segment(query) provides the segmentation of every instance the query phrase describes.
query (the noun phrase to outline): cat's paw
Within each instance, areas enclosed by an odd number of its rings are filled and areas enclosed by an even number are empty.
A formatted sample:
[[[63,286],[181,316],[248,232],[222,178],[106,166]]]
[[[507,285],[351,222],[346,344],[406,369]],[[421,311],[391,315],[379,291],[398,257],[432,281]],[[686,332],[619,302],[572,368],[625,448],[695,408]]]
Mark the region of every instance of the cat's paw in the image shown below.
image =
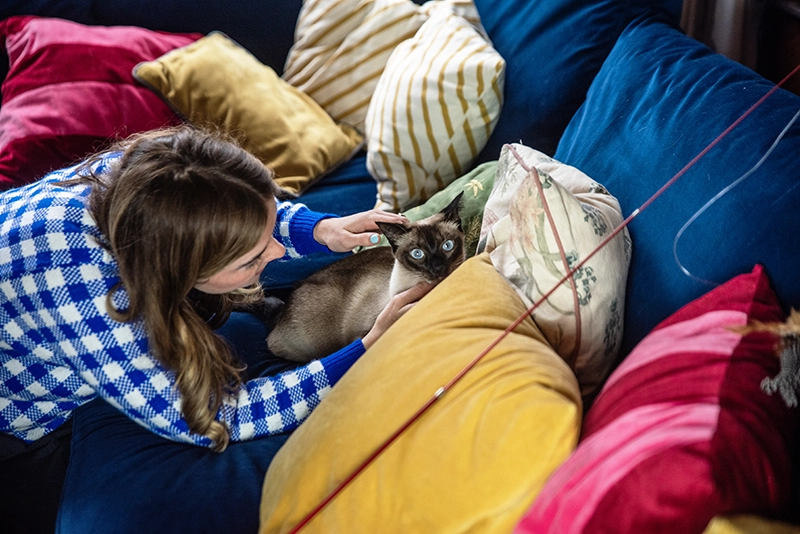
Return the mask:
[[[241,308],[240,311],[246,311],[255,315],[266,325],[269,330],[273,329],[279,316],[285,307],[285,302],[276,296],[266,295],[263,300],[255,304],[250,305],[245,308]]]

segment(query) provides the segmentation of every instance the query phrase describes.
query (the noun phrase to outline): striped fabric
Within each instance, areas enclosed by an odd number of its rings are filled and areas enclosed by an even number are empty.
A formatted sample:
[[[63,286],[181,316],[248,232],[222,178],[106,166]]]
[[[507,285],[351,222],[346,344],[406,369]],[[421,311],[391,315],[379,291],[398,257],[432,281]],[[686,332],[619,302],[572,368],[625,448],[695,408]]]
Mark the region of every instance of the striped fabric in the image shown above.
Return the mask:
[[[638,345],[610,377],[585,419],[581,441],[573,455],[556,471],[517,528],[516,533],[563,534],[679,532],[683,534],[701,533],[715,515],[733,512],[779,513],[789,502],[792,487],[790,441],[797,423],[796,410],[790,410],[778,395],[770,396],[759,389],[763,378],[777,374],[779,362],[773,352],[775,340],[765,333],[743,337],[731,329],[753,320],[768,322],[783,320],[781,309],[761,266],[750,273],[737,277],[684,307],[660,325]]]
[[[368,109],[365,125],[368,170],[378,183],[378,208],[394,211],[401,211],[418,205],[468,171],[495,126],[501,110],[505,69],[505,61],[493,48],[481,31],[473,25],[478,18],[474,6],[469,2],[442,1],[425,4],[429,17],[412,39],[406,40],[395,48],[376,87]]]
[[[425,10],[410,0],[309,0],[304,3],[299,15],[294,44],[287,58],[282,78],[310,96],[336,120],[352,125],[362,132],[369,102],[388,59],[395,47],[405,40],[412,37],[427,18]]]

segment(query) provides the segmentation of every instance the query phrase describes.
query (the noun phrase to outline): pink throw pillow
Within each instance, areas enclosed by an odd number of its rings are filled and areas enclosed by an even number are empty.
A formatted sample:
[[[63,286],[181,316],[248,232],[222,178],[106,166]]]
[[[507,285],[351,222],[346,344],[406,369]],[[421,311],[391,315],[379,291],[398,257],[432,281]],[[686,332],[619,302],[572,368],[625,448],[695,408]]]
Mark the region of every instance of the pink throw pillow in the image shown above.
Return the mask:
[[[555,472],[516,529],[517,533],[589,534],[594,533],[701,533],[716,514],[751,513],[774,516],[786,511],[792,491],[792,469],[790,447],[795,434],[798,410],[788,408],[779,394],[771,396],[761,390],[760,381],[779,372],[779,361],[774,352],[776,337],[763,333],[742,336],[729,328],[745,325],[749,319],[775,323],[786,319],[761,265],[750,273],[736,277],[680,309],[644,338],[609,378],[586,417],[580,442],[572,456]]]
[[[40,177],[48,171],[68,165],[116,140],[137,132],[180,122],[175,113],[153,92],[134,81],[131,71],[137,63],[154,59],[175,48],[186,45],[199,38],[201,34],[172,34],[125,26],[88,26],[61,19],[16,15],[0,22],[0,36],[9,56],[10,67],[2,88],[2,106],[0,110],[0,190],[22,185]]]

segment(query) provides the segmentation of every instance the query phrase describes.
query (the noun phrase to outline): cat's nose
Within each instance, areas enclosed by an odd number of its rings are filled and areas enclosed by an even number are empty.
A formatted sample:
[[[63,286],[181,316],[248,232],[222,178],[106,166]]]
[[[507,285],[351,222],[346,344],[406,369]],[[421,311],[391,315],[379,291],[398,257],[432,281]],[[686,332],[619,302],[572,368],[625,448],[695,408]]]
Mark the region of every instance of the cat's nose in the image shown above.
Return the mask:
[[[448,267],[446,261],[432,261],[430,268],[431,273],[435,276],[436,279],[440,279],[445,277],[448,273],[447,271]]]

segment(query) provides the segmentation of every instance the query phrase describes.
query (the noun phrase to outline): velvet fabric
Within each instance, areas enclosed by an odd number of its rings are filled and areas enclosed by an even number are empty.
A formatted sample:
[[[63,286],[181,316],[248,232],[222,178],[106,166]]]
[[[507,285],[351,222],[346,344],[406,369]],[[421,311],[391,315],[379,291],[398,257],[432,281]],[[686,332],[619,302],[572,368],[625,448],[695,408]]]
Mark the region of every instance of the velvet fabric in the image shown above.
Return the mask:
[[[0,109],[0,190],[31,182],[48,172],[80,160],[87,155],[131,134],[180,122],[170,108],[149,90],[134,82],[130,70],[139,62],[153,59],[170,50],[192,43],[200,34],[167,34],[129,26],[93,27],[55,18],[20,16],[0,21],[0,38],[9,54],[10,70],[2,85],[3,105]]]
[[[609,378],[584,420],[581,440],[574,454],[555,472],[516,530],[517,534],[683,533],[700,534],[716,514],[749,513],[775,517],[788,514],[793,483],[791,443],[796,439],[797,410],[787,406],[779,394],[769,395],[761,390],[761,381],[778,373],[779,361],[774,351],[776,339],[771,334],[757,333],[744,336],[735,330],[751,321],[782,322],[785,317],[761,265],[735,278],[686,305],[664,321],[641,342]]]
[[[205,448],[169,441],[136,424],[100,398],[79,408],[73,415],[72,450],[57,525],[58,534],[97,532],[134,533],[146,532],[154,534],[180,532],[210,533],[225,532],[253,532],[257,531],[261,484],[272,458],[289,436],[284,434],[231,444],[222,454]],[[267,331],[260,319],[251,314],[235,312],[219,332],[232,343],[237,354],[248,365],[247,376],[261,376],[279,373],[296,365],[268,354],[265,342]]]
[[[786,170],[797,167],[800,150],[800,123],[799,119],[756,173],[715,202],[686,228],[675,246],[676,237],[706,203],[748,171],[759,161],[800,107],[800,97],[783,90],[778,90],[628,225],[634,247],[627,294],[625,329],[622,351],[623,356],[657,324],[687,302],[758,263],[763,264],[785,306],[800,307],[800,286],[797,282],[797,267],[800,263],[800,234],[791,215],[800,203],[797,174]],[[653,17],[637,20],[623,33],[588,92],[587,99],[566,129],[555,157],[602,182],[617,197],[625,218],[638,208],[772,88],[774,84],[684,35],[664,18]]]
[[[0,20],[13,15],[29,14],[62,18],[89,25],[132,25],[153,30],[182,33],[186,32],[206,34],[215,30],[222,31],[255,55],[259,60],[280,73],[294,37],[294,26],[303,0],[238,0],[234,6],[226,0],[119,0],[107,1],[85,0],[4,0],[0,5]],[[3,75],[4,62],[0,61],[0,80]]]
[[[522,301],[492,265],[486,253],[470,258],[397,321],[338,382],[326,399],[292,435],[275,458],[264,480],[260,533],[288,532],[418,411],[435,392],[487,348],[492,347],[480,361],[436,401],[425,414],[414,422],[304,528],[303,533],[508,533],[552,473],[572,451],[580,429],[581,403],[577,381],[565,362],[551,349],[534,320],[527,319],[495,346],[490,345],[526,309]]]
[[[213,32],[193,43],[171,51],[154,60],[140,63],[132,70],[134,78],[157,93],[187,121],[202,127],[218,128],[238,139],[242,147],[271,168],[277,185],[292,195],[301,193],[322,176],[353,156],[363,144],[363,136],[350,126],[336,122],[309,96],[281,79],[272,68],[263,64],[249,52],[222,32]]]
[[[498,158],[503,145],[507,143],[521,143],[552,156],[561,135],[573,114],[583,102],[588,88],[619,35],[630,21],[644,12],[659,11],[676,23],[680,19],[682,0],[603,0],[587,2],[583,0],[538,1],[524,0],[475,0],[482,23],[494,47],[506,61],[504,108],[495,129],[478,158],[479,162]]]

